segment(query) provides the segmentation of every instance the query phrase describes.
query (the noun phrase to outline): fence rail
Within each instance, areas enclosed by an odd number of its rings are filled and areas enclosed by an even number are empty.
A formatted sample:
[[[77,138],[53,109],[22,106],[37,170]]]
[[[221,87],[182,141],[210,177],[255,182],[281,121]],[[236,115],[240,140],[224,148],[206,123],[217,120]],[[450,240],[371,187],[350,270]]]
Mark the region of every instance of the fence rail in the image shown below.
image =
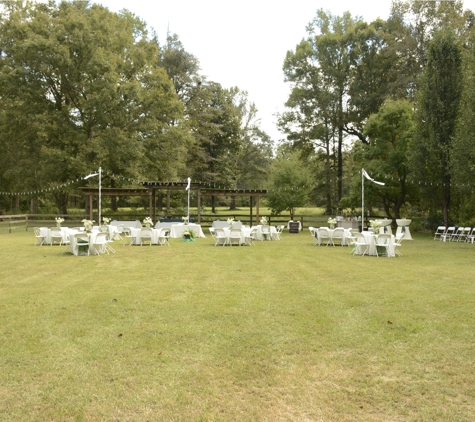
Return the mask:
[[[27,231],[29,227],[48,226],[52,226],[56,225],[55,219],[59,214],[21,214],[17,215],[0,215],[0,229],[6,229],[10,233],[14,230],[23,228]],[[201,214],[200,224],[204,227],[211,227],[212,223],[217,220],[225,221],[231,217],[238,221],[251,226],[255,224],[255,220],[251,222],[249,214],[239,213],[232,214],[230,213],[225,215],[207,214]],[[294,221],[300,221],[302,229],[311,226],[323,226],[327,225],[328,216],[302,215],[294,215]],[[61,224],[66,227],[71,227],[82,226],[82,220],[89,218],[84,214],[69,214],[60,216],[66,220]],[[110,214],[106,215],[110,218],[118,220],[137,220],[141,221],[150,215],[146,213],[129,214],[118,214]],[[290,219],[289,215],[266,215],[267,220],[270,225],[287,225]],[[172,218],[181,218],[183,214],[171,215],[166,216]],[[190,215],[196,221],[196,215]]]

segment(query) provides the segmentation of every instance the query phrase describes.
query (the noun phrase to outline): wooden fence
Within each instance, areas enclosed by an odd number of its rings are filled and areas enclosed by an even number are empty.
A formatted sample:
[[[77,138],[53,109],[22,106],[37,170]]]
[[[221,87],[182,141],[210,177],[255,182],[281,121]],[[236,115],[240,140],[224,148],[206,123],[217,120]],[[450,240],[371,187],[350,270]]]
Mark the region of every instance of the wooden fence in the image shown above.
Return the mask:
[[[55,218],[58,214],[21,214],[19,215],[0,215],[0,231],[7,231],[10,233],[15,230],[23,229],[27,230],[33,227],[48,227],[56,225]],[[218,220],[226,221],[230,217],[247,225],[254,225],[255,221],[251,222],[249,214],[238,213],[232,214],[230,213],[225,215],[207,214],[201,214],[201,219],[200,223],[204,228],[211,227],[213,221]],[[327,225],[328,216],[302,215],[294,215],[294,221],[300,221],[303,229],[312,226],[318,227]],[[82,226],[82,220],[88,217],[84,214],[69,214],[61,216],[65,221],[61,224],[66,227],[71,227]],[[119,214],[114,215],[110,213],[106,217],[118,220],[136,220],[143,221],[144,218],[150,215],[143,213],[131,214]],[[286,228],[290,218],[288,215],[275,215],[277,216],[266,215],[267,220],[270,225],[284,225]],[[181,218],[181,215],[170,215],[167,217],[176,218]],[[189,215],[196,220],[196,216]]]

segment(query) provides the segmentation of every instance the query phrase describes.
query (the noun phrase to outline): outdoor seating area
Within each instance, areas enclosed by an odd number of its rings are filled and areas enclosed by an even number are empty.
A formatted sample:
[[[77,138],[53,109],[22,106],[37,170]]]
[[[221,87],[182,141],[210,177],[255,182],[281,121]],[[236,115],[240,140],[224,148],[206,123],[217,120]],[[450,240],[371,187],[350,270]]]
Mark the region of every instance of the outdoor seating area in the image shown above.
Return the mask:
[[[63,245],[67,246],[62,253],[69,253],[73,255],[101,255],[116,252],[110,244],[115,241],[122,241],[122,246],[170,246],[169,239],[182,239],[186,241],[193,241],[197,238],[206,238],[201,225],[193,223],[185,223],[181,220],[162,222],[157,223],[155,227],[151,227],[148,220],[144,227],[139,220],[127,221],[119,221],[115,220],[108,224],[104,224],[100,226],[92,226],[89,231],[82,227],[71,228],[65,227],[34,227],[34,233],[36,240],[35,246],[42,246]],[[280,241],[284,225],[277,226],[262,224],[250,227],[239,222],[229,221],[227,222],[216,220],[209,229],[211,235],[215,241],[215,246],[255,246],[255,241]]]
[[[447,227],[443,226],[438,226],[434,234],[434,240],[439,240],[445,242],[461,242],[474,243],[475,237],[475,227],[467,227],[451,226]]]
[[[388,232],[372,231],[366,231],[360,232],[355,229],[332,228],[324,227],[317,228],[313,227],[309,227],[309,231],[312,239],[311,244],[321,246],[347,246],[351,247],[350,254],[364,256],[381,256],[390,257],[403,256],[399,249],[402,245],[402,241],[405,235],[402,232],[395,235]]]

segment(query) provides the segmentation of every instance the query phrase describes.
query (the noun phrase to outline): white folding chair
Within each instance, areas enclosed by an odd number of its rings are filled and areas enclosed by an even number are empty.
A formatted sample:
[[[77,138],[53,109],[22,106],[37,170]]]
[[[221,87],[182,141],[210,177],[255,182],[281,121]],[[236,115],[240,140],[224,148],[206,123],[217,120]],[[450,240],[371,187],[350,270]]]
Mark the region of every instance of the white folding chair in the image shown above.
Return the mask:
[[[326,241],[326,245],[327,247],[330,242],[334,246],[332,239],[328,230],[326,227],[321,227],[317,229],[318,244],[321,245]]]
[[[34,246],[42,246],[45,242],[46,238],[41,233],[41,232],[40,228],[36,227],[34,227],[34,233],[37,240],[37,241]]]
[[[251,228],[249,235],[247,236],[245,236],[245,244],[251,246],[255,246],[254,241],[256,237],[257,232],[257,228],[253,228],[252,230]]]
[[[123,227],[123,229],[122,233],[124,236],[124,241],[123,245],[125,246],[125,245],[129,246],[135,243],[135,238],[132,233],[131,228],[127,227]]]
[[[435,232],[434,236],[434,240],[438,240],[436,239],[442,240],[441,237],[443,235],[446,233],[446,227],[444,226],[438,226]]]
[[[339,242],[340,246],[343,246],[343,239],[345,234],[344,229],[345,228],[340,227],[339,228],[335,228],[332,235],[332,242],[334,247],[335,245],[335,241]]]
[[[104,232],[99,232],[96,236],[92,244],[93,253],[96,255],[106,254],[105,253],[109,254],[107,245],[108,245],[107,241],[108,233]]]
[[[235,245],[241,246],[242,240],[242,233],[240,229],[231,229],[230,232],[229,238],[229,242],[230,246]]]
[[[170,229],[168,228],[162,228],[159,233],[158,236],[158,244],[162,246],[166,245],[169,246],[170,246],[169,239],[168,241],[169,237]]]
[[[471,231],[466,237],[465,241],[473,244],[475,239],[475,226]]]
[[[404,233],[400,233],[396,235],[394,245],[395,254],[399,256],[402,256],[402,253],[397,249],[402,246],[402,240],[404,236]]]
[[[471,232],[471,228],[469,227],[464,227],[462,230],[458,239],[459,243],[461,241],[465,242],[467,238],[468,234],[469,236]]]
[[[458,227],[453,233],[450,240],[453,241],[459,241],[462,234],[464,230],[464,227]]]
[[[78,248],[78,255],[80,255],[80,248],[85,247],[86,247],[87,254],[89,257],[90,253],[90,240],[88,234],[83,232],[78,233],[74,234],[75,239],[77,248]]]
[[[209,227],[209,231],[212,237],[215,238],[216,236],[215,232],[215,228],[211,227]]]
[[[261,233],[264,241],[265,240],[272,240],[272,234],[271,236],[270,226],[268,225],[263,225],[262,228]]]
[[[448,227],[445,233],[440,236],[440,240],[444,241],[450,241],[456,229],[455,230],[455,226],[450,226],[452,227]]]
[[[308,228],[310,232],[311,238],[312,236],[311,244],[314,245],[318,245],[318,240],[316,231],[315,227],[310,226]]]
[[[278,225],[276,229],[276,232],[272,233],[272,236],[274,240],[281,240],[281,235],[284,228],[284,225]]]
[[[390,245],[391,235],[387,234],[379,234],[377,237],[375,244],[376,248],[376,254],[378,258],[381,255],[389,257],[389,249]]]
[[[215,246],[221,245],[224,246],[228,243],[228,237],[227,237],[225,232],[224,229],[220,228],[215,228],[215,236],[216,234],[215,241],[216,239]]]
[[[63,235],[60,227],[51,227],[50,232],[51,230],[51,241],[50,245],[54,245],[52,244],[57,243],[61,246],[63,243]]]
[[[145,227],[141,229],[140,234],[140,245],[142,246],[144,242],[147,242],[148,240],[150,247],[152,244],[152,229],[149,227]]]
[[[359,254],[363,256],[368,252],[370,246],[363,234],[359,232],[355,234],[355,240],[354,244],[355,248],[353,254]]]

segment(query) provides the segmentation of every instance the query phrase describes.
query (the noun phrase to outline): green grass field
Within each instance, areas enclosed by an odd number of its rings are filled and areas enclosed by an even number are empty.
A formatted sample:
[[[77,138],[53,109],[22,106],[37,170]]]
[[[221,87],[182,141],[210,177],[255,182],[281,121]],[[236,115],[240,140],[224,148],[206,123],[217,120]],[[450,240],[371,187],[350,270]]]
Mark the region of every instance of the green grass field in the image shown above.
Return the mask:
[[[401,249],[404,257],[392,258],[351,256],[347,247],[312,247],[308,230],[296,235],[284,232],[281,242],[257,242],[255,247],[215,247],[210,236],[188,244],[172,238],[170,247],[148,246],[127,247],[115,241],[116,255],[86,256],[61,255],[63,247],[35,246],[33,231],[1,234],[0,303],[0,420],[11,421],[442,421],[474,421],[475,409],[475,244],[434,242],[431,236],[413,234],[415,241],[406,241]]]

